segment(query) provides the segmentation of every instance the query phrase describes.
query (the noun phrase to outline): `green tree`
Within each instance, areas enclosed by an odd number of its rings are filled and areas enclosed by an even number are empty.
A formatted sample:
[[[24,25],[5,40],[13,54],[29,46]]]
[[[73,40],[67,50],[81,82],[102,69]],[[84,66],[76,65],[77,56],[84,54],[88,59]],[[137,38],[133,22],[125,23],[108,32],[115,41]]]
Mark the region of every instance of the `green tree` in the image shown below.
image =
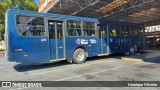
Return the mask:
[[[0,39],[3,39],[3,35],[5,30],[4,26],[5,28],[5,13],[7,9],[12,8],[13,9],[24,10],[37,11],[38,7],[38,5],[33,1],[35,0],[0,0]]]

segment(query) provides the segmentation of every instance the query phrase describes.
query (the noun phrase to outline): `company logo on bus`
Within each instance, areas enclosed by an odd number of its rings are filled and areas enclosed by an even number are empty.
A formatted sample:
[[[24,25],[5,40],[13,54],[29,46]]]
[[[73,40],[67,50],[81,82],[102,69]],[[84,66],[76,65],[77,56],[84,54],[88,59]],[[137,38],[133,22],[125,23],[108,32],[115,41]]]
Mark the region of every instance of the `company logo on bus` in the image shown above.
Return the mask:
[[[98,42],[94,39],[88,39],[90,40],[84,39],[79,39],[79,37],[76,41],[77,46],[78,45],[83,44],[87,45],[85,44],[89,44],[90,41],[90,44],[96,44]]]
[[[79,37],[76,41],[77,46],[78,45],[83,44],[87,45],[85,44],[88,44],[88,40],[84,39],[79,39]]]
[[[79,37],[76,41],[76,44],[79,45],[81,44]]]

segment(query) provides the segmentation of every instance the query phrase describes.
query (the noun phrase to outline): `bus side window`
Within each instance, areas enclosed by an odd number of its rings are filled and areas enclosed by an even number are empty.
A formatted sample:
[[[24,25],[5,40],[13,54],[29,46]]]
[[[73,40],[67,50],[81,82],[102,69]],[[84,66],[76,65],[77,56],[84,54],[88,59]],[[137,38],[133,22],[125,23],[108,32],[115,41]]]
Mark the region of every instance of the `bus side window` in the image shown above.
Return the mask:
[[[106,38],[106,27],[103,25],[101,26],[102,30],[102,38]]]
[[[68,36],[79,36],[77,31],[74,29],[67,29]]]
[[[112,29],[110,33],[112,37],[113,35],[114,37],[117,36],[117,30],[116,29]]]
[[[83,21],[83,35],[86,36],[95,36],[95,23],[93,22],[87,22]]]
[[[25,36],[45,36],[46,35],[44,23],[44,19],[41,17],[37,17],[27,16],[17,15],[16,17],[16,21],[17,31],[18,31],[20,35]]]
[[[60,21],[56,23],[57,25],[57,39],[62,39],[63,37],[63,22]]]
[[[110,36],[114,36],[113,37],[117,36],[117,31],[115,27],[115,25],[109,25]]]
[[[68,20],[67,21],[67,32],[68,36],[81,36],[82,35],[81,26],[81,22],[80,21]]]
[[[100,25],[97,25],[97,31],[98,33],[97,34],[98,38],[101,38],[101,31],[100,33],[101,30]]]
[[[140,35],[144,35],[144,30],[143,26],[140,26]]]
[[[78,36],[78,32],[74,29],[73,31],[72,29],[72,36]]]
[[[106,38],[106,30],[104,29],[106,29],[104,25],[97,25],[98,38]]]
[[[83,35],[86,36],[88,36],[87,31],[83,31]]]
[[[129,34],[129,26],[125,25],[123,25],[121,26],[122,36],[128,36]]]
[[[125,36],[129,36],[130,28],[129,24],[126,28],[127,28],[126,31]]]

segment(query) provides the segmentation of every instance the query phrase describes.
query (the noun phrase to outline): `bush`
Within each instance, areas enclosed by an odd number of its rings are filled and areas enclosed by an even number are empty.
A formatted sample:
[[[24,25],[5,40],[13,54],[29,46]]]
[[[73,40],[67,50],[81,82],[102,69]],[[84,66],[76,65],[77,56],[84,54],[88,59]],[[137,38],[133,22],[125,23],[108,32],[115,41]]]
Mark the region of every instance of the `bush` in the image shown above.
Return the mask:
[[[3,35],[5,31],[5,25],[1,24],[0,25],[0,41],[3,40],[4,40],[4,35]]]

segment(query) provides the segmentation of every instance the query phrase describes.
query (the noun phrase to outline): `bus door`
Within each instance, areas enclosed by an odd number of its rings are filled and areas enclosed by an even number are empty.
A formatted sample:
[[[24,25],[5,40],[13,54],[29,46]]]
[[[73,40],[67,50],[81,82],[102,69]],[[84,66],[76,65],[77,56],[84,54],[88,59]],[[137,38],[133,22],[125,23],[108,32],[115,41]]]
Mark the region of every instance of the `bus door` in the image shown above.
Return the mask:
[[[48,20],[48,26],[49,34],[49,38],[50,52],[50,60],[59,60],[64,59],[64,30],[63,32],[64,28],[64,21],[50,20]]]
[[[106,26],[104,25],[100,25],[98,26],[99,28],[99,38],[100,38],[99,42],[100,48],[99,46],[100,54],[104,55],[102,54],[107,54],[107,39]]]
[[[120,31],[121,27],[119,25],[113,24],[109,24],[108,28],[109,26],[108,32],[109,30],[109,41],[110,51],[113,55],[114,54],[122,52],[123,47],[125,49],[126,49],[128,48],[124,45],[126,44],[122,44],[124,43],[124,39],[120,36],[116,35],[120,33]]]

